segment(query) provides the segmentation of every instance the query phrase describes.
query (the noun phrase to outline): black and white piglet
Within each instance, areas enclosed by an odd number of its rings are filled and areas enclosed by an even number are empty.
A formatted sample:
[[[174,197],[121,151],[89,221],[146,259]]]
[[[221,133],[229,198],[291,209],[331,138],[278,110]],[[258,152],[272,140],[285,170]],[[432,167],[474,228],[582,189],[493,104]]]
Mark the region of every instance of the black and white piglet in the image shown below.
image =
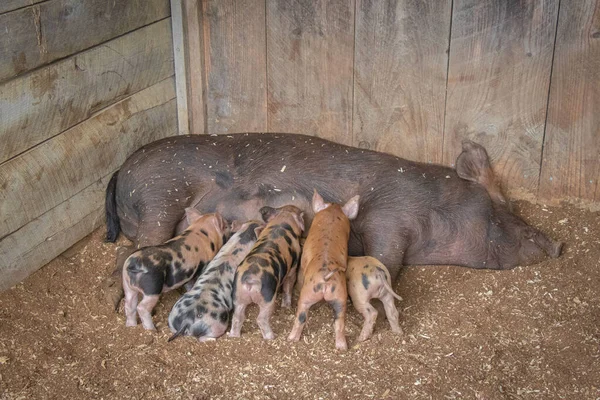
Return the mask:
[[[232,236],[198,278],[192,289],[183,295],[175,304],[169,315],[168,321],[170,329],[174,333],[169,340],[170,341],[181,335],[195,336],[201,342],[217,338],[224,334],[228,326],[230,312],[233,308],[232,297],[234,276],[238,266],[250,251],[264,227],[263,223],[256,221],[250,221],[243,224],[239,230]]]

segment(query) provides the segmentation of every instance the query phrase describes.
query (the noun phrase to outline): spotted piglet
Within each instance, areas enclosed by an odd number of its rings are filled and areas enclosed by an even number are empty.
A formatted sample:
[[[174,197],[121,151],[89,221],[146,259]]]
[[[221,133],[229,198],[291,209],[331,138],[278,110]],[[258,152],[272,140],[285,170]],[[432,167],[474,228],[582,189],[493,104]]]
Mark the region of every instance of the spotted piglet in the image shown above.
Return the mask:
[[[347,285],[349,295],[356,310],[364,316],[364,323],[363,328],[359,336],[358,341],[365,341],[371,337],[378,314],[377,310],[370,304],[370,300],[377,297],[383,304],[387,318],[394,333],[402,334],[402,330],[399,325],[398,319],[399,315],[394,303],[394,297],[400,301],[403,299],[392,290],[390,275],[386,267],[378,260],[372,257],[364,256],[366,257],[349,257],[346,273]]]
[[[145,330],[155,330],[151,313],[159,299],[161,293],[167,292],[181,286],[198,276],[205,264],[209,262],[221,247],[226,239],[229,228],[219,213],[202,215],[196,210],[192,208],[186,208],[185,212],[189,227],[179,235],[161,245],[145,247],[131,254],[125,262],[123,270],[123,286],[125,294],[125,304],[126,326],[135,326],[137,323],[136,310],[139,315]],[[138,294],[144,295],[138,305]]]
[[[315,190],[312,202],[312,206],[315,213],[303,250],[301,261],[300,280],[301,288],[296,317],[292,330],[287,339],[293,341],[299,341],[310,307],[320,301],[324,300],[333,308],[334,314],[335,341],[337,349],[343,350],[348,349],[344,331],[345,325],[347,294],[345,271],[347,266],[348,243],[350,232],[350,220],[357,217],[359,196],[353,197],[344,205],[325,203],[322,197]]]
[[[256,221],[249,221],[242,225],[223,247],[212,261],[206,267],[195,283],[192,289],[182,296],[175,304],[169,316],[169,326],[174,335],[168,340],[170,341],[181,335],[194,336],[201,342],[219,337],[224,334],[228,326],[230,312],[233,307],[232,301],[234,276],[238,266],[255,244],[264,227],[263,223]]]
[[[299,238],[304,229],[303,212],[297,207],[289,205],[278,208],[263,207],[260,211],[267,225],[261,234],[256,244],[238,268],[235,279],[234,303],[235,309],[232,321],[232,325],[229,335],[233,337],[239,337],[245,316],[245,309],[249,304],[256,303],[261,307],[256,321],[265,340],[275,338],[269,321],[275,307],[276,296],[281,285],[284,293],[281,306],[289,308],[291,304],[291,293],[296,277],[297,268],[301,251]]]

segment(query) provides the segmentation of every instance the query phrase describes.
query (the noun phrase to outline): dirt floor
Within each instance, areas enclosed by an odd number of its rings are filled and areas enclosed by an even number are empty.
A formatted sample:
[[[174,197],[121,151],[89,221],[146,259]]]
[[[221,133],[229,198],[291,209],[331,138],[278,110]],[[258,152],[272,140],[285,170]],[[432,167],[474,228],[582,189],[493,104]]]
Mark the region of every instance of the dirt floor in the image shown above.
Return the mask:
[[[312,312],[302,341],[292,345],[285,340],[293,321],[293,311],[279,309],[273,319],[276,340],[263,342],[254,319],[258,310],[251,309],[240,339],[223,338],[202,344],[188,337],[167,343],[170,333],[166,324],[168,313],[179,294],[174,292],[163,297],[155,316],[159,333],[144,332],[141,326],[126,329],[122,312],[115,313],[103,298],[102,281],[112,271],[117,245],[102,243],[102,228],[14,288],[0,294],[0,399],[86,398],[123,399],[293,398],[326,399],[368,398],[415,399],[600,399],[600,213],[591,213],[568,206],[559,209],[518,202],[518,213],[553,237],[567,242],[562,258],[508,271],[487,271],[448,266],[406,268],[394,288],[405,298],[399,305],[404,336],[394,336],[381,312],[373,340],[360,344],[355,343],[363,321],[358,313],[350,308],[347,330],[350,350],[340,353],[334,349],[331,311],[324,305]]]

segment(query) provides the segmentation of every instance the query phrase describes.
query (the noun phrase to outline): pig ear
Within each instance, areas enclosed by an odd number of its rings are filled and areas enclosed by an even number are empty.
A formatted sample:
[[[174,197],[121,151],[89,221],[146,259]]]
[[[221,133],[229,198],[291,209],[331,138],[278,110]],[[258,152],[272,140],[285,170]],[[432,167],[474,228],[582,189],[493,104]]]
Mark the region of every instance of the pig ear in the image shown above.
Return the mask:
[[[261,215],[264,222],[269,222],[269,220],[273,218],[276,210],[274,208],[267,206],[265,206],[260,209],[260,211]]]
[[[258,225],[254,230],[257,240],[264,229],[265,227],[265,225]]]
[[[190,207],[189,207],[185,209],[185,213],[188,226],[190,225],[200,218],[202,215],[199,211],[194,208]]]
[[[305,230],[304,219],[304,212],[302,212],[298,214],[294,213],[294,218],[301,229],[303,231]]]
[[[342,208],[343,213],[347,216],[349,220],[351,220],[355,219],[358,213],[359,205],[359,195],[357,195],[350,199]]]
[[[232,233],[234,233],[238,231],[242,226],[243,224],[241,223],[237,220],[233,220],[231,223],[231,227],[230,229]]]
[[[220,230],[222,233],[226,231],[228,227],[227,223],[219,212],[215,212],[214,217],[214,223],[216,228]]]
[[[312,200],[312,205],[314,213],[316,213],[326,208],[327,208],[328,204],[324,202],[323,198],[318,193],[315,188]]]

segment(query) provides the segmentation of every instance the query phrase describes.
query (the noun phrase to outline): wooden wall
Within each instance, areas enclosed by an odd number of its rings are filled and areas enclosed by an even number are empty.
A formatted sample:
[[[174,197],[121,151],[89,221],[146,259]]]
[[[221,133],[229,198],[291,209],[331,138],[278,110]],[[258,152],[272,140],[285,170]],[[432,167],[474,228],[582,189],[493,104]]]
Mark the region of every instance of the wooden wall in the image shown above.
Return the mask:
[[[170,4],[168,0],[7,0],[0,4],[0,147],[0,290],[6,289],[55,257],[103,223],[104,191],[111,175],[132,152],[147,142],[177,133],[177,120]]]
[[[355,146],[389,152],[412,160],[453,165],[465,137],[485,145],[502,183],[512,196],[553,202],[567,200],[600,205],[600,0],[280,0],[180,0],[182,54],[175,58],[180,60],[178,99],[189,106],[188,120],[180,119],[180,132],[223,133],[246,131],[270,131],[308,133]]]

